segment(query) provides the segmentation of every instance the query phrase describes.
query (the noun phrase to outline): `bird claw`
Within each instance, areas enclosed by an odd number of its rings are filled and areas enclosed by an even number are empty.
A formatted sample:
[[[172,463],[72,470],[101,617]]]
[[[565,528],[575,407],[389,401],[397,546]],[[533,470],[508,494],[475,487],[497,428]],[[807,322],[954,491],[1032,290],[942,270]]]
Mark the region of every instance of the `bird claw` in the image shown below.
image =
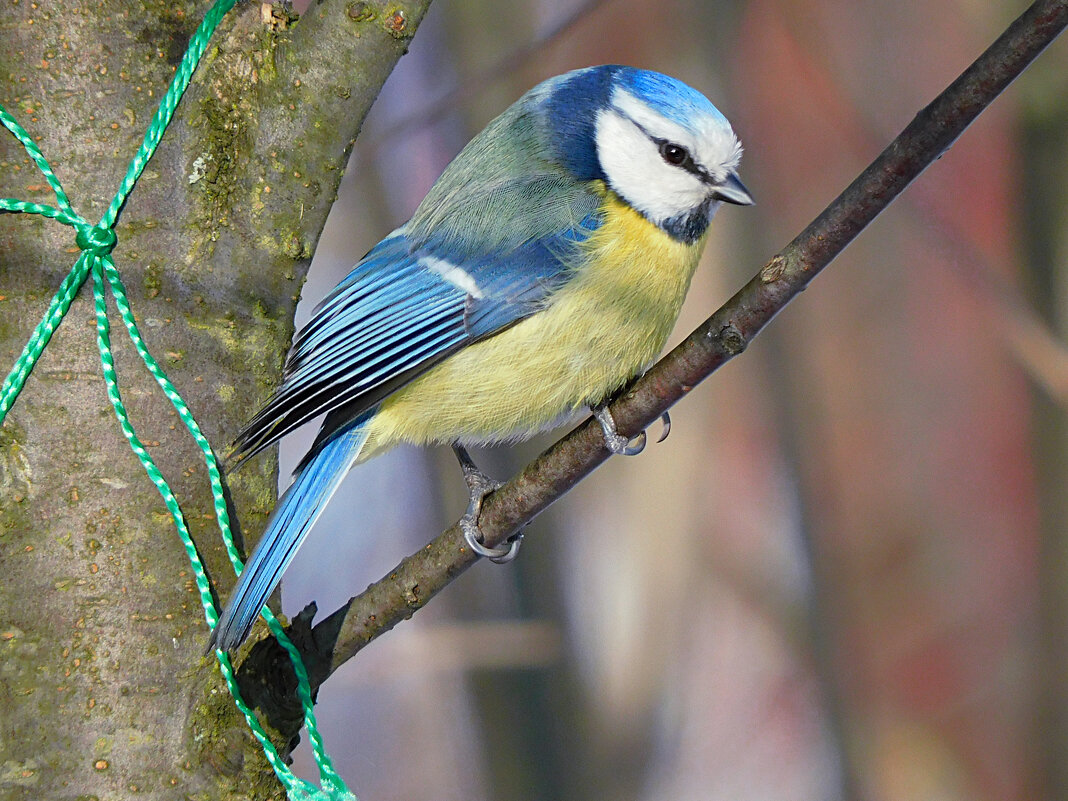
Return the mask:
[[[481,511],[482,504],[486,496],[503,486],[503,482],[498,482],[479,470],[464,447],[455,442],[452,446],[460,465],[464,478],[469,490],[469,506],[459,523],[468,547],[479,556],[487,558],[500,565],[511,561],[517,556],[523,537],[523,530],[518,531],[509,538],[506,545],[494,548],[485,545],[478,521]]]
[[[626,444],[621,450],[615,452],[627,456],[632,456],[640,454],[645,448],[647,443],[647,433],[643,429],[637,436],[630,440],[623,438]]]
[[[477,519],[472,517],[470,512],[461,518],[460,523],[466,544],[476,554],[498,564],[504,564],[516,558],[524,535],[522,529],[507,540],[507,547],[503,546],[492,548],[485,545],[481,542],[481,533],[477,523]]]
[[[663,426],[661,434],[655,442],[658,444],[666,440],[670,433],[671,429],[671,419],[669,413],[666,411],[660,416]]]
[[[647,435],[644,430],[631,439],[618,433],[614,419],[606,406],[592,408],[593,415],[601,426],[605,441],[606,448],[612,453],[616,455],[634,456],[642,452],[647,444]]]
[[[601,425],[605,440],[606,447],[612,454],[631,456],[641,453],[647,444],[647,434],[645,429],[633,438],[628,438],[618,433],[614,419],[606,406],[592,408],[593,415]],[[665,411],[660,417],[663,427],[661,433],[656,442],[663,442],[669,436],[671,429],[671,419],[669,413]]]

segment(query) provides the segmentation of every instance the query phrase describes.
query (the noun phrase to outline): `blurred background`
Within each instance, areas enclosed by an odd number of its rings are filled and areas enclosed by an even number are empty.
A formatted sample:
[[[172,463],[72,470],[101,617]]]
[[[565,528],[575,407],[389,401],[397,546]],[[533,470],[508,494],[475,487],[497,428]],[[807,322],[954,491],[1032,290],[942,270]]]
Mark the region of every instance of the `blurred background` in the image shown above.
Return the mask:
[[[672,437],[635,458],[615,458],[530,526],[520,559],[507,566],[479,563],[410,621],[371,645],[322,687],[318,706],[329,752],[363,801],[480,799],[507,801],[834,799],[1068,799],[1068,358],[1063,344],[1068,308],[1068,41],[1058,41],[994,106],[740,356],[674,408]],[[671,345],[719,306],[812,218],[1027,5],[1023,2],[806,0],[437,0],[365,125],[316,259],[297,322],[376,240],[407,218],[444,166],[472,135],[534,83],[572,68],[613,61],[667,72],[703,91],[730,118],[746,149],[740,172],[759,205],[721,211]],[[354,469],[286,576],[282,599],[289,615],[314,599],[324,614],[336,608],[457,519],[467,496],[451,452],[401,449]],[[474,454],[486,471],[506,478],[552,441]],[[311,440],[309,430],[283,446],[283,483]],[[303,747],[296,759],[304,774],[315,773]]]

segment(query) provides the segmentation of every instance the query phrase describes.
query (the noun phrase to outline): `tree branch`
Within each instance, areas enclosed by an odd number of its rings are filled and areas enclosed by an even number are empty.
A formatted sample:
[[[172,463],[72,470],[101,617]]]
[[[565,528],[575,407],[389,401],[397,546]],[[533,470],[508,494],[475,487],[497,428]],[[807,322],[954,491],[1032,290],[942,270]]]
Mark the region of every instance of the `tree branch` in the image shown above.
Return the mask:
[[[942,155],[969,125],[1068,24],[1068,0],[1039,0],[1014,22],[997,41],[904,129],[873,163],[801,233],[765,266],[731,299],[613,403],[611,409],[622,433],[635,433],[648,426],[710,374],[745,349],[752,338],[928,166]],[[370,641],[410,616],[478,559],[466,548],[459,527],[454,525],[418,552],[403,560],[393,571],[309,630],[307,614],[293,624],[295,639],[306,654],[313,683],[320,683]],[[548,449],[485,502],[479,523],[488,545],[497,545],[532,519],[608,458],[599,425],[589,420]],[[242,666],[243,679],[251,682],[277,647],[270,640],[259,643]]]

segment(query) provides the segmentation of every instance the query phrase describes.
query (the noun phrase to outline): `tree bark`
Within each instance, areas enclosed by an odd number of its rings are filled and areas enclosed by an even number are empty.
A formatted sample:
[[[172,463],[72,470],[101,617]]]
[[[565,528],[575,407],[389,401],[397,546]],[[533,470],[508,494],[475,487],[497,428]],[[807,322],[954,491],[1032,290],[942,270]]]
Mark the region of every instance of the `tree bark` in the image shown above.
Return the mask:
[[[118,428],[101,379],[90,290],[84,288],[0,430],[0,643],[0,796],[11,799],[229,797],[275,798],[282,792],[204,650],[208,635],[190,569],[170,518]],[[114,256],[150,350],[156,355],[216,448],[224,445],[277,381],[302,281],[363,117],[422,18],[429,0],[380,3],[324,1],[297,24],[265,25],[259,4],[241,4],[222,21],[168,132],[119,219]],[[0,20],[0,103],[19,119],[50,159],[76,210],[91,222],[105,210],[207,6],[201,2],[133,3],[116,1],[82,5],[17,3]],[[202,458],[119,329],[113,335],[120,386],[134,424],[178,498],[212,578],[225,594],[234,578],[219,539]],[[73,231],[40,217],[3,214],[0,218],[0,364],[12,365],[75,257]],[[276,496],[274,456],[258,461],[232,479],[233,498],[247,530],[258,532]],[[0,138],[0,195],[52,204],[46,184],[14,138]],[[280,745],[292,742],[296,728],[275,734]]]

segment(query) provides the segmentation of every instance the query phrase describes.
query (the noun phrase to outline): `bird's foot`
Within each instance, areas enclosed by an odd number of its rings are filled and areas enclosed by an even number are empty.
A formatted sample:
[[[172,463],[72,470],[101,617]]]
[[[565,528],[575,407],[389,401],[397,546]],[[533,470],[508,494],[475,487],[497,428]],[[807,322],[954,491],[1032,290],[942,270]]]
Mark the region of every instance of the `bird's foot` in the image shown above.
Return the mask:
[[[641,453],[645,448],[647,441],[647,435],[644,430],[632,438],[628,438],[618,433],[615,422],[607,406],[597,406],[592,409],[593,416],[601,425],[607,449],[613,454],[631,456]],[[660,419],[663,423],[663,430],[657,442],[665,441],[671,430],[671,421],[668,413],[664,412]]]
[[[469,504],[466,512],[460,520],[460,525],[466,542],[473,552],[498,564],[502,564],[512,561],[518,553],[523,537],[523,530],[518,531],[509,538],[507,546],[492,548],[483,544],[483,538],[478,522],[484,498],[504,485],[485,474],[477,467],[464,447],[458,443],[454,443],[452,447],[460,465],[470,496]]]

